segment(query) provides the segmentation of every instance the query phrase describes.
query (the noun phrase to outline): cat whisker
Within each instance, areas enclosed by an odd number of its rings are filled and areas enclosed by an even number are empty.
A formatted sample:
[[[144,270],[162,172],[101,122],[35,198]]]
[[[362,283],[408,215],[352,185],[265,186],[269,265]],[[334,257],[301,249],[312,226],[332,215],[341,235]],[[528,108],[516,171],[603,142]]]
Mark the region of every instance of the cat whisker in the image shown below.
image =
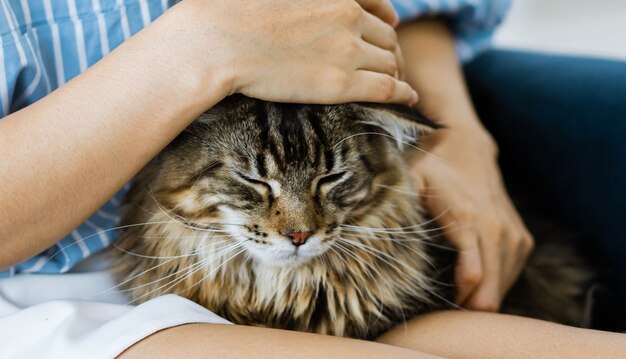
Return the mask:
[[[75,241],[70,244],[64,246],[59,249],[50,256],[45,263],[47,263],[59,254],[67,249],[87,240],[93,237],[98,236],[104,233],[124,229],[141,226],[150,225],[156,225],[163,224],[172,223],[172,221],[157,221],[153,222],[148,222],[133,224],[118,226],[107,229],[94,233]]]
[[[376,286],[379,292],[379,298],[384,293],[392,292],[387,285],[376,279],[382,275],[379,270],[374,266],[364,266],[363,270]],[[347,254],[356,260],[357,263],[361,263],[362,259],[357,256],[349,249],[345,247],[338,242],[334,242],[335,247],[331,246],[331,250],[337,254],[341,258],[343,258],[342,252],[343,253]],[[370,298],[375,301],[379,302],[378,311],[376,314],[376,320],[370,326],[374,326],[380,319],[384,317],[383,313],[384,307],[384,302],[378,299],[375,295]],[[387,288],[384,291],[381,285],[385,285]],[[336,247],[339,251],[335,250]],[[368,314],[372,314],[371,312]]]
[[[390,255],[384,252],[367,245],[351,240],[345,238],[337,237],[341,240],[353,246],[366,252],[385,263],[391,267],[399,274],[403,275],[407,278],[414,279],[414,278],[410,276],[404,271],[403,271],[394,264],[386,259],[385,257],[403,266],[410,272],[416,276],[422,278],[427,278],[424,274],[419,272],[405,263]]]
[[[393,230],[395,229],[386,230],[381,227],[376,229],[372,228],[364,227],[359,229],[351,228],[346,228],[342,227],[341,230],[342,232],[351,233],[361,233],[372,234],[391,235],[402,236],[411,235],[424,237],[428,234],[440,232],[442,228],[448,228],[454,226],[454,224],[449,224],[443,227],[423,229],[421,230]]]
[[[414,268],[410,266],[405,262],[401,261],[385,252],[381,251],[366,244],[365,243],[357,242],[343,238],[339,238],[341,239],[357,248],[369,253],[374,256],[383,261],[394,268],[399,274],[403,274],[406,276],[408,275],[391,263],[382,258],[381,255],[386,257],[401,265],[414,275],[420,277],[426,281],[442,285],[447,285],[432,278],[426,277],[423,273],[419,272]],[[414,277],[408,276],[409,279]]]
[[[106,293],[120,287],[133,280],[139,277],[172,261],[177,258],[171,258],[146,270],[145,270],[138,274],[132,276],[124,281],[120,283],[115,286],[100,292],[93,294],[96,295]],[[144,285],[140,286],[118,291],[115,292],[127,292],[132,290],[135,288],[143,287]],[[188,254],[196,255],[206,252],[200,252],[196,249]],[[165,277],[146,284],[145,285],[153,284],[168,277]],[[219,249],[220,250],[231,244],[226,245],[226,246]],[[172,274],[179,273],[176,272]]]
[[[191,289],[201,283],[205,280],[210,277],[214,274],[221,268],[229,262],[240,254],[246,251],[246,249],[245,248],[240,251],[234,254],[230,257],[228,258],[221,264],[212,270],[210,273],[203,277],[190,287],[185,290],[187,291]]]
[[[390,188],[405,190],[409,191],[424,190],[437,190],[443,188],[439,186],[418,186],[420,187],[409,185],[410,186],[392,185],[378,184],[374,184],[374,186]]]
[[[411,226],[399,227],[369,227],[361,226],[346,224],[341,224],[340,227],[342,228],[359,229],[365,230],[396,231],[400,231],[404,233],[409,233],[406,231],[407,229],[424,228],[429,224],[436,221],[452,209],[449,205],[448,208],[442,212],[437,216],[427,221],[417,224]]]
[[[141,273],[134,275],[133,276],[128,278],[122,282],[110,288],[92,294],[92,296],[95,296],[111,292],[118,288],[135,279],[151,271],[168,263],[173,261],[176,258],[172,258],[141,272]],[[116,292],[122,292],[120,291],[114,291]]]
[[[441,228],[432,228],[420,230],[411,231],[405,230],[387,229],[381,228],[362,227],[358,229],[351,227],[341,227],[342,231],[350,232],[365,233],[372,233],[395,234],[401,235],[406,234],[425,234],[433,232],[438,232]]]
[[[199,254],[206,253],[206,252],[194,250],[187,254],[178,255],[174,256],[152,256],[144,255],[129,251],[121,247],[114,243],[113,242],[112,247],[125,253],[134,256],[141,258],[150,259],[171,259],[184,258],[196,256]],[[183,237],[177,237],[177,239],[181,239]],[[191,237],[196,239],[201,237]]]
[[[393,188],[393,186],[390,186],[382,184],[378,184],[377,187],[380,187],[388,189],[396,192],[413,196],[421,198],[438,198],[445,197],[442,195],[437,195],[420,193],[415,189],[401,189]],[[424,188],[419,188],[422,189],[426,189]]]
[[[376,279],[381,276],[380,270],[373,266],[369,266],[363,269],[368,277],[372,280],[379,292],[379,297],[386,292],[393,292],[387,287],[384,291],[381,285],[384,284],[380,281]],[[341,252],[335,251],[334,252],[341,257],[342,257],[341,253],[345,253],[349,255],[354,258],[357,263],[360,263],[362,260],[339,242],[334,243]],[[370,325],[373,326],[377,323],[379,319],[385,316],[383,314],[384,302],[380,300],[374,296],[372,296],[372,300],[379,302],[378,311],[376,314],[376,320]],[[333,251],[334,249],[332,246],[331,248]]]
[[[168,208],[159,202],[154,195],[151,187],[148,192],[150,194],[151,198],[157,206],[165,215],[174,220],[180,222],[170,216],[167,212],[181,219],[185,223],[197,224],[202,226],[211,225],[226,225],[243,227],[244,225],[240,223],[215,222],[199,222],[182,216],[178,214],[174,213],[174,210],[180,206],[181,204],[171,209]],[[206,228],[198,228],[202,230]]]
[[[202,261],[199,266],[190,271],[190,267],[187,268],[188,273],[181,278],[172,280],[164,286],[168,286],[168,287],[161,291],[160,295],[166,293],[170,290],[175,286],[191,277],[194,274],[206,268],[206,264],[210,263],[214,258],[207,261]],[[237,255],[246,250],[244,249],[227,259],[210,273],[213,273],[224,265]],[[226,254],[235,250],[241,247],[241,245],[222,251],[219,255],[219,257],[225,256]],[[187,292],[208,277],[207,275],[190,287],[185,288],[184,291]],[[163,286],[156,289],[157,290],[163,287]]]
[[[409,276],[394,265],[371,251],[372,250],[386,256],[388,258],[392,259],[403,266],[410,272],[414,275],[421,278],[427,282],[434,283],[441,285],[449,286],[448,284],[440,282],[426,276],[422,273],[417,271],[413,268],[407,265],[407,264],[388,254],[371,247],[364,244],[341,238],[345,241],[351,244],[356,247],[368,252],[389,265],[400,274],[402,274],[410,279],[413,277]],[[465,309],[450,301],[445,298],[426,286],[424,286],[424,290],[435,297],[443,301],[447,304],[457,309],[461,310],[465,310]]]
[[[413,248],[412,248],[401,241],[394,240],[393,238],[384,238],[398,244],[410,250],[420,257],[423,260],[434,269],[436,269],[436,267],[432,262],[425,254],[418,251]],[[374,235],[372,239],[377,240],[381,238],[379,235]],[[418,240],[419,243],[424,244],[425,244],[425,242],[422,238],[422,240]]]
[[[203,269],[209,263],[215,259],[223,256],[229,252],[235,250],[244,245],[240,243],[236,243],[226,249],[222,249],[217,253],[185,268],[173,273],[175,275],[187,269],[188,273],[167,283],[145,293],[129,302],[128,304],[131,304],[141,299],[166,287],[159,295],[163,294],[178,284],[184,281],[197,272]],[[171,273],[170,275],[152,282],[153,283],[147,283],[137,287],[127,289],[123,291],[135,290],[139,288],[165,279],[172,275]]]
[[[217,228],[204,228],[208,225],[209,226],[219,224],[223,223],[215,222],[205,223],[201,222],[197,222],[179,215],[172,211],[178,207],[170,209],[162,205],[156,198],[151,188],[150,187],[148,193],[158,208],[164,215],[186,227],[194,230],[210,232],[215,232],[228,233],[225,230]],[[242,224],[225,223],[222,225],[243,226]],[[181,220],[178,220],[171,215],[179,218]],[[199,224],[202,227],[198,227]]]
[[[421,244],[435,248],[456,252],[457,250],[456,248],[432,242],[432,240],[443,236],[443,234],[437,234],[437,235],[421,238],[414,237],[396,238],[392,238],[377,236],[368,239],[385,241],[389,241],[401,243],[406,242],[417,242]],[[355,239],[362,238],[362,235],[355,233],[341,233],[342,236],[348,236]]]
[[[206,171],[207,171],[213,168],[221,162],[219,161],[214,161],[200,171],[201,172],[195,175],[196,178],[194,182],[191,187],[194,187]]]
[[[357,263],[361,264],[361,259],[353,253],[347,248],[343,247],[340,242],[335,242],[334,244],[340,252],[344,253],[352,257]],[[372,275],[370,271],[365,270],[367,276],[374,281],[375,281],[375,279]]]
[[[373,275],[369,271],[365,271],[375,284],[379,291],[380,295],[383,293],[393,293],[393,290],[384,290],[381,286],[381,281],[375,279]],[[403,324],[407,319],[404,310],[401,305],[401,301],[397,294],[394,294],[397,304],[400,309],[403,320]],[[362,260],[352,253],[349,249],[342,246],[337,241],[338,248],[343,248],[342,252],[348,253],[352,255],[359,264]],[[384,305],[381,300],[378,310],[377,318],[375,322],[370,326],[372,326],[381,318],[383,311]],[[380,277],[380,272],[374,267],[367,267],[373,269],[374,269],[376,274]],[[369,253],[380,259],[385,261],[375,254],[370,252]],[[395,270],[400,274],[399,268]]]
[[[371,132],[362,132],[345,137],[334,145],[333,149],[337,149],[340,144],[349,139],[354,137],[368,135],[376,135],[380,136],[387,137],[397,142],[401,143],[419,151],[440,161],[444,163],[449,164],[446,160],[429,152],[410,143],[409,142],[398,139],[391,135],[385,133]]]
[[[177,271],[166,276],[158,279],[151,282],[140,285],[135,287],[122,290],[121,292],[134,291],[143,287],[156,283],[160,282],[174,276],[174,278],[166,283],[139,296],[127,303],[127,305],[133,304],[141,299],[146,297],[173,283],[177,284],[183,281],[198,270],[202,268],[207,264],[208,260],[201,260],[203,261],[196,262],[178,270]],[[180,273],[185,271],[189,272],[192,268],[194,270],[189,274],[187,274],[181,278],[175,277]],[[157,293],[158,296],[164,293]]]
[[[170,236],[139,236],[139,238],[146,239],[167,239],[172,237]],[[233,237],[229,234],[220,234],[216,235],[212,235],[207,238],[214,239],[220,239],[224,238]],[[205,235],[203,234],[199,235],[191,236],[181,236],[175,238],[179,239],[197,239],[201,238]]]
[[[358,238],[364,234],[369,235],[376,234],[376,239],[381,240],[385,240],[397,242],[420,242],[426,245],[438,248],[457,251],[454,248],[431,242],[435,239],[446,236],[450,233],[461,230],[466,229],[471,227],[471,225],[457,226],[455,222],[453,222],[445,226],[429,230],[414,232],[379,232],[364,230],[348,230],[342,229],[341,235],[350,236]],[[437,233],[426,236],[414,237],[410,237],[407,235],[424,234],[429,232],[435,232]],[[442,231],[445,229],[454,226],[454,229]],[[391,236],[382,236],[386,234]]]

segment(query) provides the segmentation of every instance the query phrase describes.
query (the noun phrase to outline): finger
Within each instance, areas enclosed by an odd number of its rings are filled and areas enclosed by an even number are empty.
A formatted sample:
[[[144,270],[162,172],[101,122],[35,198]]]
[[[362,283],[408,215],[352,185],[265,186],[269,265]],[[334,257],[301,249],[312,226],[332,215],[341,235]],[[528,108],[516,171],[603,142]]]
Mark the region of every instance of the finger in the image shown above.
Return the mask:
[[[455,270],[455,281],[457,285],[457,293],[455,301],[458,305],[464,303],[467,299],[475,290],[481,281],[483,274],[480,249],[478,238],[475,232],[471,230],[462,230],[464,231],[450,232],[449,236],[450,240],[457,248],[459,253]]]
[[[512,244],[506,259],[506,264],[503,279],[501,286],[501,293],[503,297],[516,282],[523,270],[533,246],[532,236],[526,231],[524,227],[520,228],[520,227],[511,226],[509,232],[506,234]]]
[[[499,228],[495,228],[489,224],[486,224],[481,226],[480,238],[482,265],[484,270],[482,279],[480,284],[467,300],[465,306],[469,309],[485,311],[498,311],[501,300],[501,289],[500,291],[502,272],[501,274],[502,262],[502,258],[505,257],[502,233]]]
[[[400,81],[389,75],[365,70],[357,70],[347,87],[346,93],[344,94],[347,100],[352,101],[395,103],[407,104],[411,105],[417,102],[417,94],[406,82]]]
[[[390,26],[371,14],[366,13],[363,19],[362,28],[362,38],[367,42],[378,47],[388,50],[393,51],[398,47],[396,31]]]
[[[507,258],[509,264],[510,272],[505,272],[505,275],[509,278],[507,287],[501,289],[506,293],[515,282],[525,266],[526,262],[534,247],[534,240],[518,212],[508,197],[504,198],[504,205],[507,209],[505,215],[513,222],[509,226],[506,234],[513,244]]]
[[[379,18],[390,25],[395,27],[398,23],[399,19],[397,14],[388,0],[356,0],[363,9]]]
[[[413,170],[410,171],[410,175],[412,182],[414,188],[416,193],[420,198],[428,195],[427,193],[427,189],[425,183],[425,181],[421,174],[417,171],[413,169]]]
[[[504,268],[500,287],[500,294],[503,298],[514,284],[523,270],[526,259],[526,257],[521,255],[522,251],[518,246],[515,246],[515,244],[520,242],[522,239],[518,236],[518,232],[514,232],[507,235],[509,239],[514,245],[507,255],[503,260],[502,268]]]
[[[404,69],[405,67],[404,58],[400,46],[398,46],[395,51],[395,55],[397,62],[397,69],[398,67],[397,73],[395,77],[399,79],[404,81],[405,79],[405,73]]]
[[[365,42],[360,42],[360,52],[362,55],[356,60],[356,64],[359,70],[367,70],[387,74],[395,77],[398,69],[396,57],[392,52],[377,47]]]

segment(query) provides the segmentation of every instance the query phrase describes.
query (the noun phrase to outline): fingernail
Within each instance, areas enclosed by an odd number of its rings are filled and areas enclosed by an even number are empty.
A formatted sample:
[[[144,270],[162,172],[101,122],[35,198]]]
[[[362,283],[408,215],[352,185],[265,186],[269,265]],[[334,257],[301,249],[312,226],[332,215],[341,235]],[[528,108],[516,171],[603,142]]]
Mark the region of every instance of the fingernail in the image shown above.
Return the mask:
[[[399,17],[398,13],[394,11],[394,14],[393,25],[392,25],[394,28],[398,26],[400,21],[399,18]]]
[[[410,102],[410,105],[413,105],[417,103],[418,101],[418,95],[416,91],[412,91]]]

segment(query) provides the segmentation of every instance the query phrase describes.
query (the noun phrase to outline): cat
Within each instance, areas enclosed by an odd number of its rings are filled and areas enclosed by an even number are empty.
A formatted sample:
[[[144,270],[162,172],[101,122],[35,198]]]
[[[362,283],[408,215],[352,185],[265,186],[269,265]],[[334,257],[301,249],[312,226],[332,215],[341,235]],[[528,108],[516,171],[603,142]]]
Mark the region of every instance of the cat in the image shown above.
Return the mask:
[[[116,246],[114,270],[121,285],[139,303],[168,292],[193,300],[234,323],[370,339],[411,318],[433,310],[455,308],[453,272],[456,253],[426,213],[409,177],[404,151],[419,144],[420,137],[441,127],[415,110],[404,106],[364,104],[308,105],[272,103],[237,95],[229,97],[199,117],[138,174],[128,193],[121,225],[125,228]],[[593,276],[573,252],[540,241],[523,274],[503,304],[502,311],[581,326],[585,320],[585,294]]]

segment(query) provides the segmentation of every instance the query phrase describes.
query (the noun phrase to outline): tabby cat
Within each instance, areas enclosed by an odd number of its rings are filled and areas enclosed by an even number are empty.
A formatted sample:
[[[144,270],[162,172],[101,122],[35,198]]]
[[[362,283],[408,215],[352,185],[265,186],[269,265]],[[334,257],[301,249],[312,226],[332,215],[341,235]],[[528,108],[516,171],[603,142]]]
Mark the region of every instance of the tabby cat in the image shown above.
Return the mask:
[[[327,106],[271,103],[233,95],[198,118],[137,176],[127,198],[122,225],[127,226],[116,246],[115,273],[137,303],[170,292],[193,300],[234,323],[287,329],[358,338],[373,338],[391,327],[419,314],[438,309],[454,307],[453,266],[456,254],[424,212],[410,179],[402,152],[419,143],[419,135],[439,127],[414,110],[400,106],[353,104]],[[505,303],[502,310],[581,326],[583,319],[583,297],[590,278],[574,257],[539,245],[525,272]]]

